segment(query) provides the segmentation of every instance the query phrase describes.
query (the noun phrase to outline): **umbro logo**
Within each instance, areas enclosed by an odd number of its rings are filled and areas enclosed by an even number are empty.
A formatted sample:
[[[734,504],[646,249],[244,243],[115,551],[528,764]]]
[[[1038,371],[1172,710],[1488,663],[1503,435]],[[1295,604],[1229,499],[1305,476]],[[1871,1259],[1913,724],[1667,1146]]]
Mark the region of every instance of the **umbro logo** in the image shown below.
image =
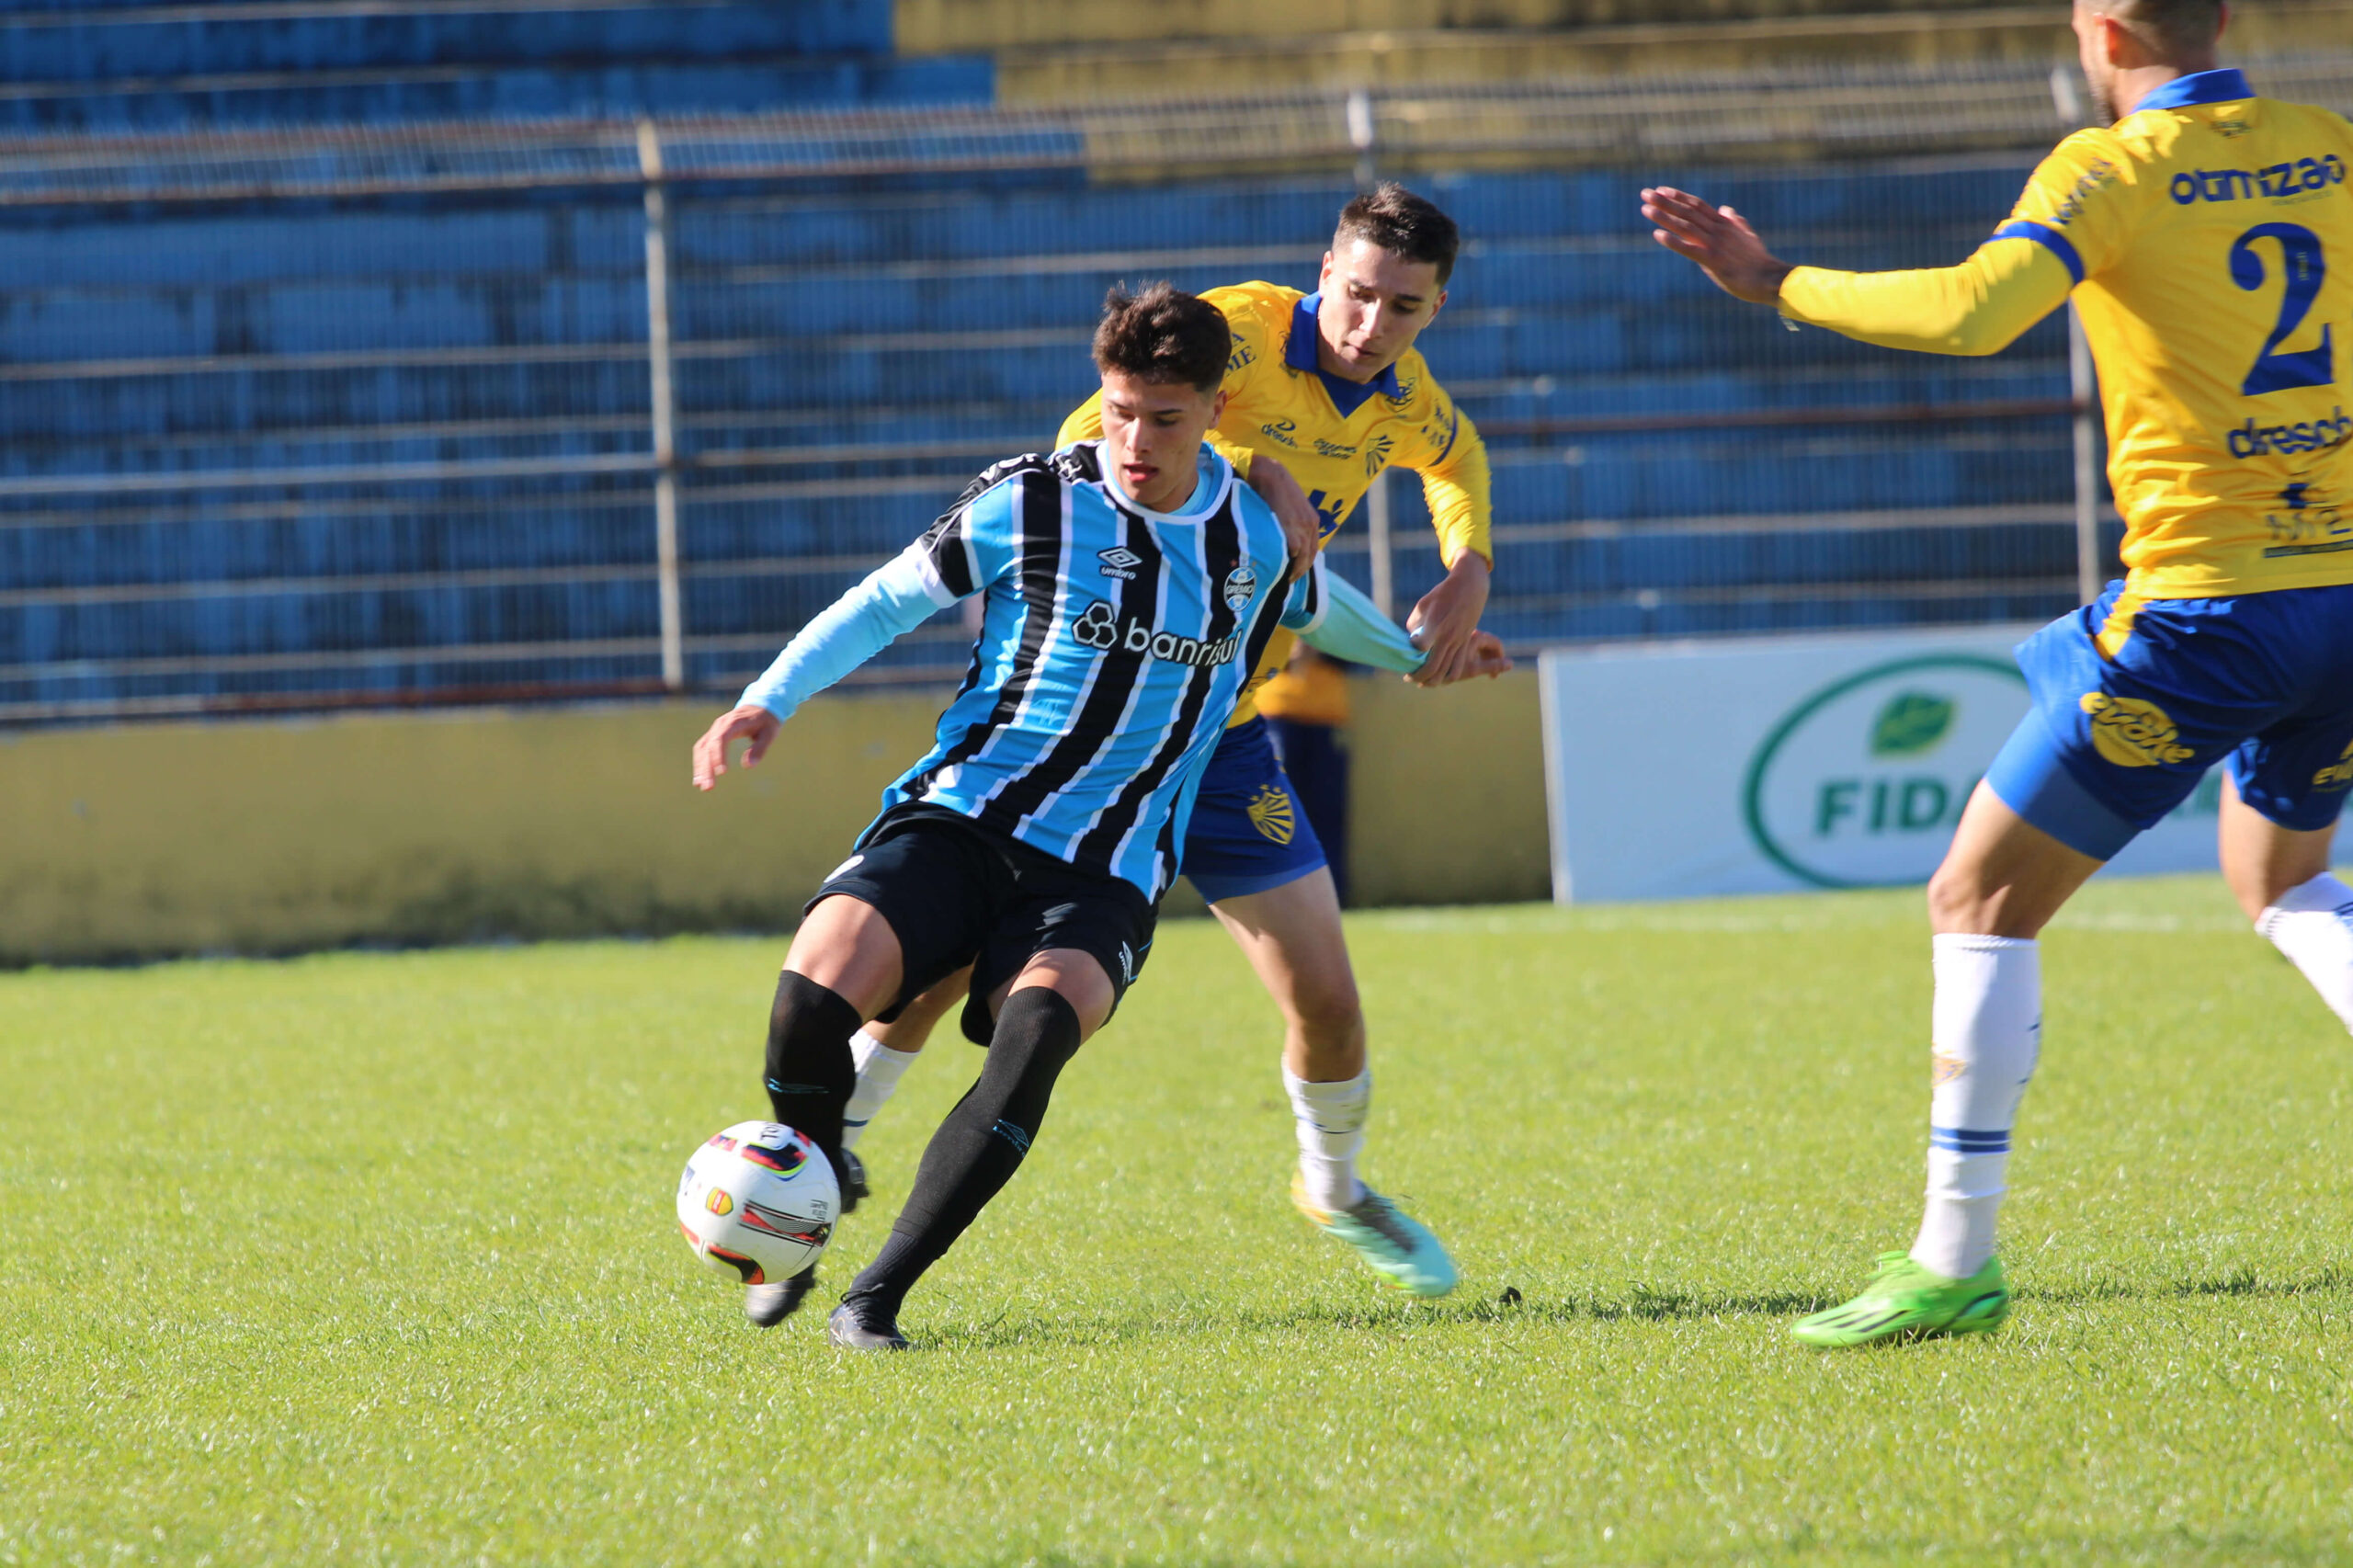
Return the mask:
[[[1132,582],[1136,575],[1136,571],[1143,562],[1142,556],[1122,546],[1098,551],[1102,576]]]

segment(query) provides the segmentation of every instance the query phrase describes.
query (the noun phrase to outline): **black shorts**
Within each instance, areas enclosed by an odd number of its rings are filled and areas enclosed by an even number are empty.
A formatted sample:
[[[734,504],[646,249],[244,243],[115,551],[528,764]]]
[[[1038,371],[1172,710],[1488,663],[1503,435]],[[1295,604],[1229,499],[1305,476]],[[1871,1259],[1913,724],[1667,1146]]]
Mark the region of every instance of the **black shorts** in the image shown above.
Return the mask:
[[[929,805],[894,807],[875,824],[853,857],[830,875],[806,908],[834,895],[850,896],[879,910],[900,941],[904,970],[901,993],[879,1017],[889,1022],[914,998],[970,963],[975,971],[962,1021],[967,1039],[985,1045],[993,1030],[987,999],[1040,952],[1073,949],[1095,957],[1112,982],[1115,1006],[1140,972],[1153,938],[1157,909],[1139,890],[1119,877],[1086,872],[962,815]]]

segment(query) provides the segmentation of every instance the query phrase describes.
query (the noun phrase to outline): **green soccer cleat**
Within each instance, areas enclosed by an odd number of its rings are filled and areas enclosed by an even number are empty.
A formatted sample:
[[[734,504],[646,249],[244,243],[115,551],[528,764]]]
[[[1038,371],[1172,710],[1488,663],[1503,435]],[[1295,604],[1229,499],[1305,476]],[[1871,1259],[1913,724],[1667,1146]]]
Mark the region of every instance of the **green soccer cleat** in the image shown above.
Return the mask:
[[[1806,1317],[1792,1325],[1791,1332],[1802,1343],[1820,1347],[1846,1347],[1997,1330],[2009,1313],[2010,1294],[1999,1259],[1994,1257],[1968,1279],[1956,1280],[1930,1272],[1901,1251],[1880,1254],[1876,1274],[1861,1294],[1842,1305]]]
[[[1317,1208],[1307,1199],[1302,1179],[1295,1176],[1290,1196],[1296,1208],[1322,1231],[1353,1248],[1367,1266],[1404,1290],[1425,1299],[1437,1299],[1450,1293],[1457,1282],[1457,1269],[1442,1244],[1430,1231],[1400,1210],[1387,1199],[1367,1187],[1358,1202],[1346,1210],[1329,1211]]]

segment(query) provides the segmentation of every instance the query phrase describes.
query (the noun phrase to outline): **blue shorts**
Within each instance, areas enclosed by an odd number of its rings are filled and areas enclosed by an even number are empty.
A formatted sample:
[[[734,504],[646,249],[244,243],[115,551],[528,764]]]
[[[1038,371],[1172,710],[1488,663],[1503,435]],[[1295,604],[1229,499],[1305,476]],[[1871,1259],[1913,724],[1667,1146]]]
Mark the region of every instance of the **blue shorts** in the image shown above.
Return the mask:
[[[2020,817],[2083,854],[2107,860],[2185,800],[2206,772],[2227,755],[2241,799],[2262,815],[2290,830],[2318,831],[2334,824],[2353,783],[2353,585],[2272,591],[2233,597],[2144,600],[2125,597],[2121,583],[2111,583],[2098,601],[2046,626],[2016,651],[2034,704],[1987,771],[1986,783]]]
[[[1182,871],[1205,899],[1213,903],[1284,886],[1326,866],[1326,857],[1282,769],[1263,719],[1256,717],[1225,732],[1207,766],[1189,822],[1182,856]]]

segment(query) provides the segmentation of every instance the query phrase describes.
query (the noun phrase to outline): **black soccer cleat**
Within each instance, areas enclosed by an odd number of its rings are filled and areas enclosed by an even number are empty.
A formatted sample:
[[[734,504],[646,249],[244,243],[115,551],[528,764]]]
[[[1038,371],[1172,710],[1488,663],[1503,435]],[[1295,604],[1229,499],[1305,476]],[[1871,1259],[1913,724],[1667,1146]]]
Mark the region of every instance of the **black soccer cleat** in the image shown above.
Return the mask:
[[[904,1351],[913,1346],[899,1330],[892,1316],[872,1303],[853,1298],[845,1300],[829,1316],[827,1329],[829,1338],[837,1348],[858,1351]]]
[[[835,1163],[840,1195],[839,1213],[845,1217],[853,1212],[860,1202],[869,1196],[870,1190],[863,1163],[852,1150],[841,1149]]]
[[[816,1266],[813,1264],[783,1281],[748,1286],[745,1304],[745,1316],[755,1327],[765,1329],[775,1326],[799,1309],[816,1284]]]

